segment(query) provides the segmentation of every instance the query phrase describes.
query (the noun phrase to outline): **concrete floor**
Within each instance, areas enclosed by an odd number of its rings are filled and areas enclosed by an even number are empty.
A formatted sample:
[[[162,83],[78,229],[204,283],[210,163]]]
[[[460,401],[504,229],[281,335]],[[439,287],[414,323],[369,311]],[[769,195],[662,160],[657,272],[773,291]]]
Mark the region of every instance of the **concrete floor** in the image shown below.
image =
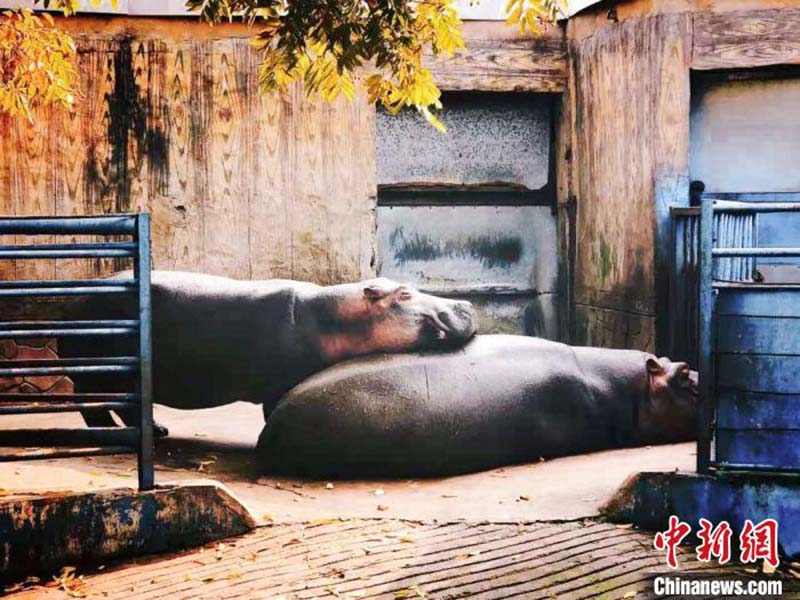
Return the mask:
[[[510,467],[446,479],[375,481],[307,481],[259,476],[255,469],[251,452],[263,424],[260,407],[239,403],[211,410],[185,411],[156,407],[156,419],[170,429],[170,437],[157,443],[157,484],[211,478],[224,482],[263,522],[293,522],[333,517],[350,518],[398,518],[448,522],[458,520],[505,522],[571,520],[596,516],[599,509],[630,473],[645,471],[693,470],[695,447],[693,443],[612,451]],[[136,485],[134,456],[117,456],[0,464],[0,495],[46,491],[85,490]],[[82,421],[77,414],[0,417],[0,428],[82,426]]]

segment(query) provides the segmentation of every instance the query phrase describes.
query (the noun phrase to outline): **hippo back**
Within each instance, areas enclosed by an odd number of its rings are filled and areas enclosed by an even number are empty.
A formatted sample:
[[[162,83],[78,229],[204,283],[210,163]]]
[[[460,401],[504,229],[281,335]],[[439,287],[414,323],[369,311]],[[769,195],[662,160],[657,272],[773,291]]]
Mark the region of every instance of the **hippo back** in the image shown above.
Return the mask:
[[[319,476],[344,477],[373,475],[388,476],[430,476],[472,471],[496,466],[585,451],[624,443],[618,422],[629,422],[630,408],[610,406],[592,391],[571,346],[535,338],[497,335],[479,336],[460,351],[436,354],[382,355],[342,363],[315,375],[293,389],[276,407],[259,439],[259,455],[265,470]]]

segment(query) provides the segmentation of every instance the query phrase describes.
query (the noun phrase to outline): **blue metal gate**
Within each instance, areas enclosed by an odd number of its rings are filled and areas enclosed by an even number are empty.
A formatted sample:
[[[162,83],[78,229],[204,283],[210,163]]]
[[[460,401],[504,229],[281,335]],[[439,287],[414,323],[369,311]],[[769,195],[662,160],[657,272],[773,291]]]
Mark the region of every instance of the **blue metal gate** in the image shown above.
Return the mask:
[[[791,471],[800,471],[800,286],[793,284],[768,284],[748,278],[736,279],[746,273],[736,269],[719,270],[724,261],[739,260],[757,261],[759,257],[800,257],[800,247],[759,247],[753,237],[753,245],[736,247],[725,242],[715,225],[719,220],[731,222],[767,213],[800,212],[800,203],[745,203],[708,198],[703,201],[700,227],[701,237],[699,283],[699,359],[702,406],[699,416],[698,472],[707,472],[710,468]],[[756,262],[747,266],[751,273]]]
[[[124,336],[137,339],[137,356],[66,358],[50,360],[0,360],[0,377],[105,374],[132,377],[133,388],[127,393],[66,393],[50,394],[0,393],[0,415],[73,412],[83,410],[137,410],[140,418],[138,427],[98,427],[79,429],[17,429],[0,431],[0,446],[15,448],[38,447],[32,451],[0,453],[0,461],[56,458],[105,454],[138,453],[139,488],[148,490],[154,486],[153,457],[153,426],[151,386],[150,225],[148,214],[95,217],[40,218],[0,218],[0,235],[113,236],[113,242],[57,244],[0,245],[0,260],[127,258],[133,260],[134,272],[130,279],[0,281],[0,299],[17,298],[59,298],[75,296],[131,294],[136,297],[137,316],[132,319],[98,320],[0,320],[0,339],[15,339]]]

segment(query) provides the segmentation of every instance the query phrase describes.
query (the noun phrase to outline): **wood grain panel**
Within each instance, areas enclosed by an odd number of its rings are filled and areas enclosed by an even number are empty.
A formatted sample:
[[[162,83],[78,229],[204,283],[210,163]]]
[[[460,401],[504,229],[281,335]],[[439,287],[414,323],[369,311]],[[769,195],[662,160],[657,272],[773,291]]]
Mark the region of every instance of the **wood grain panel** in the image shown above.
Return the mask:
[[[298,278],[325,283],[358,279],[374,274],[373,259],[375,206],[374,109],[361,94],[353,103],[341,101],[330,107],[308,100],[298,88],[284,97],[262,96],[257,91],[258,56],[248,44],[246,29],[234,24],[210,28],[194,21],[175,26],[170,22],[150,21],[146,28],[137,20],[116,19],[112,28],[89,18],[70,19],[68,26],[78,33],[79,97],[73,112],[49,111],[38,118],[35,133],[28,124],[14,122],[9,135],[3,136],[0,163],[0,211],[14,214],[94,214],[145,209],[153,214],[153,257],[156,268],[197,270],[245,278]],[[107,273],[122,266],[112,261],[70,261],[36,264],[0,265],[0,276],[91,277]]]
[[[247,47],[247,40],[222,40],[213,42],[211,71],[212,83],[209,118],[208,153],[209,178],[204,207],[205,270],[210,273],[237,278],[249,278],[248,196],[243,186],[248,166],[243,150],[243,133],[247,126],[237,76],[242,46]]]
[[[516,91],[556,93],[565,91],[568,77],[566,43],[562,36],[513,40],[475,38],[466,40],[467,49],[451,58],[431,56],[425,61],[433,73],[441,90]]]
[[[769,10],[740,11],[721,13],[700,13],[693,16],[694,31],[692,53],[692,69],[749,68],[781,64],[800,64],[800,8],[788,8]]]
[[[23,119],[15,120],[12,134],[17,153],[17,159],[13,174],[12,194],[16,214],[45,214],[54,212],[53,190],[50,164],[53,159],[51,148],[54,126],[51,118],[58,109],[52,106],[35,111],[35,117],[33,122]],[[55,260],[17,260],[15,266],[15,279],[26,279],[53,278],[55,273]],[[36,241],[40,243],[53,243],[53,236],[37,236]],[[28,243],[30,238],[17,236],[16,242],[20,244]]]
[[[286,265],[291,265],[290,206],[292,195],[291,179],[294,169],[294,141],[291,126],[291,97],[256,95],[254,99],[256,104],[251,141],[255,167],[250,214],[250,268],[254,279],[264,279],[286,272]]]
[[[13,175],[15,171],[15,163],[16,153],[14,149],[15,138],[12,131],[12,120],[6,113],[0,113],[0,131],[6,132],[0,136],[0,215],[12,216],[15,212],[13,197]],[[15,276],[15,266],[12,261],[0,260],[0,280],[12,280]],[[13,236],[0,236],[0,243],[11,243]]]
[[[667,257],[655,251],[666,230],[659,221],[668,211],[657,211],[656,184],[663,174],[684,173],[688,168],[689,67],[688,62],[689,19],[685,14],[630,19],[606,28],[572,44],[573,97],[573,132],[572,149],[577,211],[575,242],[575,304],[585,317],[576,318],[578,342],[587,342],[579,336],[620,326],[620,332],[592,333],[593,343],[635,342],[635,347],[647,348],[655,342],[649,335],[631,335],[627,328],[641,329],[659,312],[660,287],[659,267]],[[570,24],[569,38],[580,25],[581,16]]]

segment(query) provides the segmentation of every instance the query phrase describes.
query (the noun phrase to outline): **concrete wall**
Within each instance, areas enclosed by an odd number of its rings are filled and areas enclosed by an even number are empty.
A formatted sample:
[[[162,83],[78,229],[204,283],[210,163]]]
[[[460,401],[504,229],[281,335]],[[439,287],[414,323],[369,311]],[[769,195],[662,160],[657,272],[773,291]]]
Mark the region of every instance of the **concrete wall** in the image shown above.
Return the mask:
[[[378,223],[378,262],[381,275],[413,283],[428,291],[467,298],[478,304],[482,317],[480,331],[525,334],[555,338],[559,336],[557,312],[558,288],[557,225],[552,209],[555,200],[554,175],[551,171],[553,109],[551,98],[540,94],[452,93],[444,96],[443,120],[449,131],[443,136],[408,113],[394,117],[378,111],[376,135],[379,194]]]
[[[548,166],[550,145],[551,110],[548,102],[540,96],[529,94],[522,95],[482,93],[445,94],[442,118],[449,131],[443,135],[425,123],[412,111],[393,116],[380,112],[376,127],[378,184],[383,185],[413,184],[440,185],[472,185],[492,183],[502,183],[534,190],[544,187],[548,181]]]
[[[796,192],[800,191],[800,100],[800,78],[790,79],[772,79],[699,81],[693,88],[691,130],[691,177],[705,182],[707,192]]]

